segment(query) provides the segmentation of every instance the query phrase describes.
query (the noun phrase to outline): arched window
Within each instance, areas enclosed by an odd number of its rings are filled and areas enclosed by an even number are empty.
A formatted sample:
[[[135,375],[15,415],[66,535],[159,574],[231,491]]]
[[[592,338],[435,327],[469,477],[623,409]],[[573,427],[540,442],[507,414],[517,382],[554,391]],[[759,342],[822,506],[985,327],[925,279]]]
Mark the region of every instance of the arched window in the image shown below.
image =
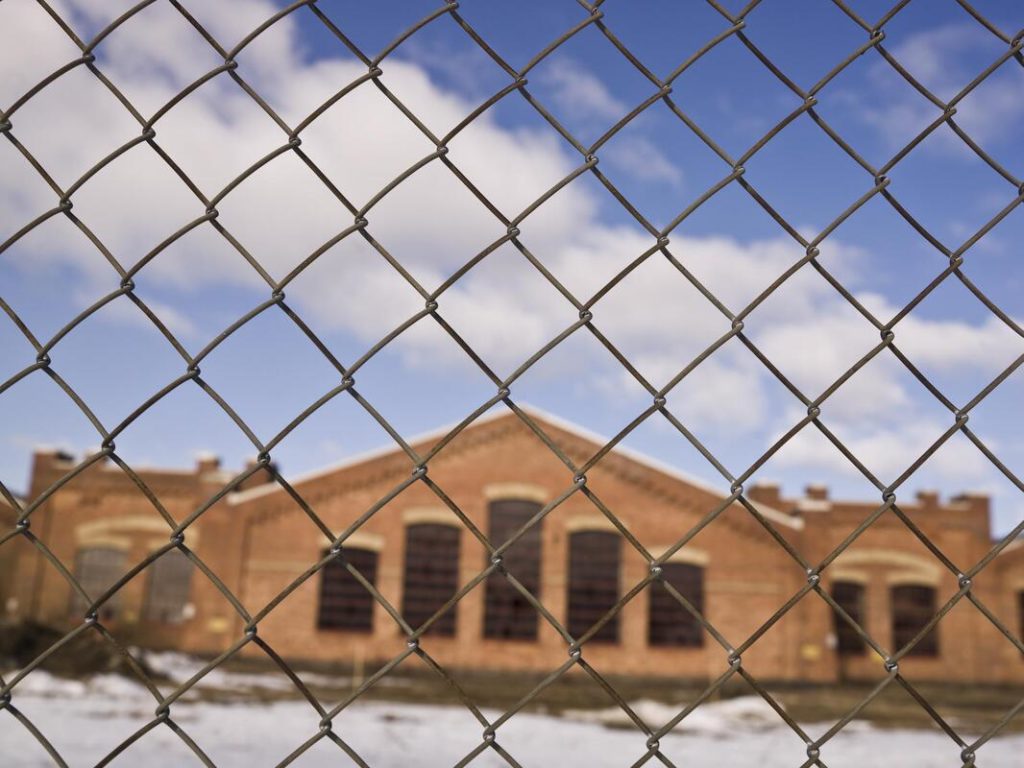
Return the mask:
[[[832,584],[831,596],[838,606],[844,610],[857,624],[863,628],[866,615],[865,596],[865,587],[860,583],[845,581],[837,581]],[[833,627],[837,642],[836,648],[838,655],[862,655],[866,649],[865,641],[858,633],[837,611],[833,611]]]
[[[704,570],[701,566],[682,562],[667,562],[662,565],[662,581],[652,583],[649,590],[649,607],[648,640],[651,646],[701,647],[704,640],[703,628],[694,615],[687,610],[664,585],[669,584],[703,614],[704,596]]]
[[[189,601],[191,581],[194,565],[183,552],[177,549],[172,549],[160,556],[149,568],[147,592],[144,608],[144,618],[149,621],[168,623],[181,622],[185,617],[185,610]]]
[[[892,633],[893,637],[892,644],[895,651],[901,649],[924,629],[936,613],[936,591],[933,587],[921,585],[900,585],[891,588]],[[938,656],[938,634],[936,626],[906,654],[912,656]]]
[[[417,523],[406,526],[402,615],[414,630],[423,624],[457,593],[459,566],[459,528],[451,525],[432,523]],[[457,606],[453,606],[433,623],[428,633],[452,637],[455,633]]]
[[[568,632],[575,638],[582,636],[599,620],[614,607],[619,598],[619,576],[621,552],[621,539],[616,533],[604,531],[576,531],[569,535]],[[590,639],[600,642],[618,642],[618,614],[614,614]]]
[[[77,550],[74,575],[79,584],[92,601],[97,599],[123,576],[125,572],[124,560],[125,556],[122,550],[109,547],[91,547]],[[115,592],[99,609],[99,619],[108,620],[116,617],[117,613],[119,594]],[[76,590],[72,592],[71,611],[74,616],[82,616],[89,605]]]
[[[317,628],[324,630],[372,631],[374,598],[346,566],[346,561],[371,585],[376,585],[378,561],[378,553],[372,550],[343,547],[344,563],[340,557],[328,562],[320,571],[319,603],[317,617]]]
[[[491,638],[522,639],[536,639],[538,615],[532,604],[501,573],[494,573],[487,580],[485,590],[484,636]],[[532,526],[510,547],[502,553],[503,563],[511,575],[536,597],[540,598],[541,522]],[[527,500],[502,499],[490,501],[488,538],[495,547],[504,543],[542,508],[540,503]]]

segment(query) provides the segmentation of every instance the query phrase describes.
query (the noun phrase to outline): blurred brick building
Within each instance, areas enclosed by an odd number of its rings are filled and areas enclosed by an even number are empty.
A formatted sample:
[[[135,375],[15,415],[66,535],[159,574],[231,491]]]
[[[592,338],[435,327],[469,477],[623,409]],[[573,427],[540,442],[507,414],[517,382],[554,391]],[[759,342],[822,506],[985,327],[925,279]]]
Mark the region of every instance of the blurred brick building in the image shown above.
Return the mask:
[[[257,620],[259,637],[283,657],[354,664],[385,663],[408,649],[398,616],[412,628],[432,622],[420,645],[444,667],[548,671],[565,662],[570,643],[548,618],[584,642],[584,657],[601,672],[703,679],[720,675],[729,663],[721,641],[738,647],[808,586],[807,575],[786,548],[817,564],[878,508],[878,503],[831,500],[823,487],[810,486],[801,498],[783,498],[777,486],[755,485],[746,494],[762,519],[720,491],[633,452],[614,448],[588,471],[584,487],[529,426],[508,412],[474,422],[431,458],[427,477],[414,475],[411,459],[399,448],[376,452],[291,481],[295,495],[258,468],[228,492],[233,477],[211,456],[189,471],[134,469],[155,498],[148,498],[125,471],[104,459],[66,480],[76,461],[55,451],[35,454],[27,500],[50,495],[31,515],[31,531],[41,545],[15,535],[0,547],[0,596],[8,619],[29,618],[66,627],[82,621],[90,602],[75,591],[46,553],[65,563],[94,601],[161,547],[167,552],[126,581],[99,610],[106,626],[127,641],[206,654],[220,653],[244,638],[247,622]],[[893,511],[886,511],[823,571],[819,585],[890,654],[921,634],[934,614],[959,591],[957,576],[940,559],[967,570],[992,549],[988,498],[967,494],[942,502],[934,493],[922,493],[898,508],[935,548],[929,549]],[[885,674],[881,658],[817,593],[809,590],[742,653],[743,665],[760,679],[822,681],[877,678]],[[899,663],[913,680],[1024,682],[1023,656],[967,599],[963,599]],[[973,594],[1016,634],[1021,631],[1024,608],[1024,548],[1014,542],[993,559],[972,585]],[[538,427],[578,466],[595,454],[605,441],[548,415],[527,410]],[[480,537],[502,543],[552,503],[565,498],[503,553],[501,565],[517,579],[481,575],[492,560]],[[343,549],[351,570],[335,559],[302,580],[328,554],[329,534],[349,533]],[[202,566],[170,546],[170,531],[200,511],[183,538]],[[651,572],[650,559],[671,550],[657,582],[640,586]],[[682,595],[721,635],[715,639],[677,598]],[[446,432],[414,440],[415,451],[426,454]],[[676,542],[718,510],[722,511],[680,548]],[[301,496],[330,531],[322,530],[302,506]],[[3,506],[5,531],[12,531],[14,511]],[[550,616],[541,615],[524,590],[541,602]],[[618,603],[622,610],[598,623]],[[252,643],[242,653],[264,653]],[[458,593],[460,600],[438,613]]]

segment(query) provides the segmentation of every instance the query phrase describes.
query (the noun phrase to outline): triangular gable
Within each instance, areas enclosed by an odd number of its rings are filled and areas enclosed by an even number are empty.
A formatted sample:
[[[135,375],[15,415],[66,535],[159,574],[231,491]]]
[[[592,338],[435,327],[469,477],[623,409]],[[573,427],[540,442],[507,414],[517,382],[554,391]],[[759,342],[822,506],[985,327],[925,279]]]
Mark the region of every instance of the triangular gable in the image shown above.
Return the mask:
[[[654,472],[670,482],[699,490],[720,499],[728,498],[722,490],[705,481],[687,474],[659,460],[630,448],[615,446],[608,455]],[[368,464],[403,454],[399,446],[390,446],[361,453],[325,468],[300,475],[290,480],[290,484],[298,490],[305,484],[334,477],[341,481],[350,471]],[[543,430],[561,432],[589,446],[595,453],[608,443],[608,439],[571,422],[532,406],[516,405]],[[519,418],[512,410],[497,409],[479,417],[464,429],[461,434],[469,434]],[[246,490],[230,494],[227,501],[232,504],[239,504],[267,495],[286,492],[276,483],[269,483]],[[790,528],[803,528],[802,519],[760,503],[751,502],[762,515],[773,523],[778,523]],[[414,449],[427,449],[443,438],[460,424],[455,423],[414,437],[407,441]]]

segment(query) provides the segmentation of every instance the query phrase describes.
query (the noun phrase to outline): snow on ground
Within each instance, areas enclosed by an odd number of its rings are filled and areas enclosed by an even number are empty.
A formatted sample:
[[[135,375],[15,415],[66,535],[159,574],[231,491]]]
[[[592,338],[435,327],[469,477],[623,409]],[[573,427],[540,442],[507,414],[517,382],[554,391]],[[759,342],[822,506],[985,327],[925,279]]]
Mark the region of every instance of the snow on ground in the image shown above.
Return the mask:
[[[274,691],[294,693],[294,684],[285,676],[254,672],[249,673],[217,666],[202,677],[195,687],[197,691],[269,692]],[[154,674],[161,675],[176,684],[184,683],[193,677],[202,668],[204,663],[186,654],[169,652],[144,652],[144,661]],[[352,679],[346,676],[320,674],[304,671],[301,678],[308,686],[332,689],[343,689],[352,687]],[[385,677],[377,685],[391,687],[407,685],[407,681],[398,677]]]
[[[780,724],[779,714],[763,699],[755,696],[745,696],[727,700],[703,704],[689,714],[675,729],[682,733],[695,733],[724,737],[730,736],[738,729],[746,732],[772,729]],[[621,707],[612,707],[607,709],[593,710],[567,710],[561,714],[563,718],[583,722],[597,723],[606,726],[630,727],[633,722]],[[665,724],[678,715],[683,707],[645,699],[629,703],[633,712],[648,724]]]
[[[85,681],[64,680],[36,670],[14,689],[12,703],[46,735],[71,767],[90,766],[154,717],[155,700],[144,688],[124,678],[104,674]],[[373,768],[451,767],[481,743],[483,728],[465,708],[359,700],[336,718],[333,730]],[[701,704],[673,733],[660,739],[662,752],[677,765],[692,768],[722,767],[797,768],[806,758],[804,744],[761,699],[748,697]],[[219,703],[191,695],[172,705],[173,720],[222,768],[273,766],[318,731],[319,714],[303,699],[262,703]],[[525,767],[627,768],[645,753],[645,735],[631,727],[621,710],[568,711],[561,716],[518,713],[497,730],[497,743]],[[960,767],[959,748],[941,732],[884,730],[857,723],[826,744],[821,755],[830,768],[868,768],[897,765],[918,768]],[[111,764],[118,767],[175,768],[201,764],[169,727],[159,724]],[[25,728],[8,712],[0,712],[0,765],[13,768],[50,766],[54,764]],[[1024,735],[999,736],[978,752],[980,768],[1007,768],[1023,766]],[[356,765],[339,747],[323,738],[293,764],[305,768],[347,768]],[[217,670],[222,677],[203,681],[236,690],[240,686],[277,688],[276,677]],[[636,713],[649,722],[663,724],[680,710],[669,705],[645,700],[634,702]],[[171,657],[153,664],[176,680],[189,679],[195,665]],[[496,768],[509,765],[496,753],[487,749],[471,763],[474,768]],[[811,735],[821,734],[828,725],[810,725]],[[492,720],[498,713],[484,712]]]

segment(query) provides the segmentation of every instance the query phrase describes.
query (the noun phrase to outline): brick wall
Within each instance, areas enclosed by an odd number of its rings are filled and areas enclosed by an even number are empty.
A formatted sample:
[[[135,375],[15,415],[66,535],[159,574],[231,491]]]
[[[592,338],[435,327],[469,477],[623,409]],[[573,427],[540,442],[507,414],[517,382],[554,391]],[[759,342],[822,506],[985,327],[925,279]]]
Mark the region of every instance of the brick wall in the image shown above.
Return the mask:
[[[221,652],[242,637],[244,627],[321,558],[330,541],[290,495],[258,473],[237,491],[216,500],[186,532],[185,541],[244,609],[244,618],[204,572],[193,574],[189,616],[173,625],[154,626],[142,619],[149,569],[123,585],[113,629],[123,639],[205,653]],[[460,526],[459,584],[471,585],[487,564],[487,550],[423,481],[410,482],[413,466],[404,453],[392,450],[294,481],[298,491],[335,536],[359,524],[348,545],[373,547],[379,553],[376,588],[396,610],[401,610],[406,526],[411,519],[450,519]],[[728,642],[738,647],[806,584],[806,574],[745,508],[733,503],[673,557],[704,566],[705,614]],[[481,533],[488,532],[488,498],[518,496],[547,504],[574,488],[572,473],[520,420],[507,416],[472,425],[431,460],[428,481],[443,491]],[[720,493],[638,457],[612,451],[588,473],[586,489],[624,525],[619,583],[622,596],[643,581],[650,565],[627,537],[657,557],[724,502]],[[121,548],[128,569],[169,541],[171,527],[129,477],[108,462],[97,462],[54,492],[32,515],[32,531],[71,569],[78,551],[92,542]],[[889,593],[894,584],[926,584],[936,588],[940,606],[957,592],[957,580],[892,511],[885,512],[821,577],[826,590],[839,578],[865,585],[865,629],[892,653]],[[743,654],[744,665],[760,679],[827,681],[843,678],[872,679],[884,675],[878,656],[837,657],[831,608],[810,592]],[[259,636],[284,657],[354,664],[384,662],[406,649],[405,635],[383,606],[375,606],[372,632],[317,629],[319,574],[315,574],[259,621]],[[939,624],[939,657],[906,657],[900,668],[914,680],[1024,681],[1022,654],[965,600]],[[421,646],[444,667],[548,671],[567,659],[567,641],[541,618],[536,641],[503,641],[483,638],[484,584],[479,582],[459,603],[454,637],[424,636]],[[649,593],[644,589],[621,609],[618,643],[585,645],[584,656],[602,672],[705,679],[727,669],[727,652],[707,633],[702,648],[650,647],[647,640]],[[747,493],[788,544],[814,565],[871,514],[876,504],[830,501],[824,488],[812,487],[799,499],[783,498],[778,488],[758,486]],[[988,500],[972,495],[941,503],[935,494],[923,494],[900,509],[956,567],[969,568],[990,548]],[[566,621],[568,539],[574,530],[616,530],[597,505],[577,489],[542,522],[541,601],[558,621]],[[20,537],[1,548],[11,573],[3,588],[15,601],[17,614],[69,626],[71,592],[63,575]],[[212,459],[201,459],[191,471],[139,470],[175,525],[206,504],[233,478]],[[974,593],[1016,633],[1020,628],[1018,592],[1024,591],[1024,548],[1010,548],[978,578]],[[28,499],[37,498],[75,466],[56,452],[36,454]],[[560,423],[541,421],[545,431],[575,463],[582,464],[599,446],[588,436]]]

